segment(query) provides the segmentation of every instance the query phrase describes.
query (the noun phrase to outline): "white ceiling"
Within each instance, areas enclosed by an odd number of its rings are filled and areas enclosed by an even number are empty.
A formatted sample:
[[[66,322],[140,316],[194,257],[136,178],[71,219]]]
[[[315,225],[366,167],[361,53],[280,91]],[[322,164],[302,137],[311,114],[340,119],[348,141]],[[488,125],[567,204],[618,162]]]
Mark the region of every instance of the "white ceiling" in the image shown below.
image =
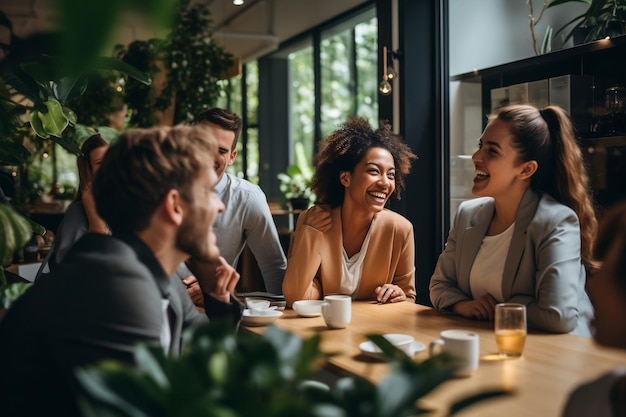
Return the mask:
[[[211,14],[215,41],[244,62],[254,59],[275,49],[280,43],[368,1],[366,0],[246,0],[242,6],[234,6],[231,0],[197,0],[205,3]],[[0,0],[0,8],[13,23],[15,33],[20,37],[38,31],[53,29],[55,24],[54,0]],[[137,39],[146,39],[158,35],[149,26],[143,23],[141,18],[132,15],[126,17],[119,27],[115,38],[111,43],[128,43]]]

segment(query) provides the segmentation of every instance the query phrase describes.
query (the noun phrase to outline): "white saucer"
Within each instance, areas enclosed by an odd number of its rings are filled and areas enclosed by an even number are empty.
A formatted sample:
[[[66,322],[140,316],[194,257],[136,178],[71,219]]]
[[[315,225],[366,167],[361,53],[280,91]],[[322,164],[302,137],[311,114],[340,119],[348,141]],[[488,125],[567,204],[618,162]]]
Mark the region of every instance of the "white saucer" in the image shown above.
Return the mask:
[[[242,314],[242,318],[241,320],[242,324],[250,326],[262,326],[270,324],[283,315],[283,311],[271,310],[266,312],[262,315],[254,315],[249,309],[245,309]]]
[[[379,359],[383,357],[382,352],[372,341],[366,341],[359,344],[359,348],[362,353],[371,357]],[[412,341],[410,347],[410,351],[408,356],[414,356],[418,352],[425,350],[425,346],[422,342]]]

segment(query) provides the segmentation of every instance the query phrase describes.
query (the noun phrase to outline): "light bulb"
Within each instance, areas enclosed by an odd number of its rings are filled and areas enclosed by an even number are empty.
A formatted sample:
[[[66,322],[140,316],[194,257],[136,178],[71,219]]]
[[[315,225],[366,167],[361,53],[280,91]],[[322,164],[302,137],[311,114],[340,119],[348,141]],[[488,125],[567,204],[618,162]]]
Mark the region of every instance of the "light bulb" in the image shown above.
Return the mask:
[[[238,6],[242,5],[244,4],[244,0],[233,0],[233,5]]]
[[[379,90],[382,95],[387,95],[391,94],[392,88],[391,84],[387,81],[387,78],[384,78],[381,82],[379,86]]]
[[[395,79],[397,76],[397,74],[392,66],[388,66],[387,69],[387,78],[390,80]]]

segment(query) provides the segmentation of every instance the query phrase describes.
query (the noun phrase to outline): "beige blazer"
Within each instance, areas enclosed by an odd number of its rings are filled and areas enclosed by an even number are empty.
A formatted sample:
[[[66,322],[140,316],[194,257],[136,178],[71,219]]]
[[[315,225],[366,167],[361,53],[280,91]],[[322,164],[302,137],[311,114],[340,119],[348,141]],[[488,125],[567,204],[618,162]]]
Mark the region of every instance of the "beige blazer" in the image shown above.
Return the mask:
[[[318,299],[327,294],[339,293],[342,271],[343,247],[341,213],[339,207],[331,210],[332,227],[324,233],[305,224],[309,211],[300,214],[295,231],[292,237],[288,254],[287,268],[283,283],[283,293],[289,306],[299,299]],[[416,296],[415,285],[414,239],[413,226],[407,219],[395,212],[385,209],[375,215],[371,228],[370,241],[364,261],[362,275],[356,299],[361,300],[375,300],[375,288],[386,283],[392,283],[402,288],[409,300],[414,301]]]

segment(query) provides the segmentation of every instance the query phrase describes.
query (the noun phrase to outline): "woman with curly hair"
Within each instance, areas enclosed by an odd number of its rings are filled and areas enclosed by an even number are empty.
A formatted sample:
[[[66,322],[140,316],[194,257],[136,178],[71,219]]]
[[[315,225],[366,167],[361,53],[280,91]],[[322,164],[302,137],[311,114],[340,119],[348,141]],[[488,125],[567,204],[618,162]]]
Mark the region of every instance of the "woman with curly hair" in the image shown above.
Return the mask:
[[[585,290],[586,271],[596,268],[592,248],[597,228],[597,221],[588,191],[588,179],[580,149],[577,145],[569,115],[559,107],[551,106],[541,110],[529,105],[515,105],[502,108],[492,115],[479,141],[479,147],[472,157],[476,172],[472,192],[479,198],[463,202],[458,209],[444,252],[440,256],[430,283],[430,298],[436,309],[480,320],[493,320],[495,305],[501,302],[526,304],[529,327],[549,332],[591,335],[587,324],[593,310]]]
[[[416,157],[402,140],[391,132],[389,125],[385,124],[375,132],[363,118],[352,118],[322,141],[316,158],[317,164],[311,187],[317,195],[317,205],[300,214],[291,242],[283,285],[283,292],[288,305],[300,299],[319,299],[328,294],[345,294],[360,300],[376,300],[381,303],[396,302],[416,299],[413,226],[406,218],[384,207],[392,194],[399,198],[412,162]]]

